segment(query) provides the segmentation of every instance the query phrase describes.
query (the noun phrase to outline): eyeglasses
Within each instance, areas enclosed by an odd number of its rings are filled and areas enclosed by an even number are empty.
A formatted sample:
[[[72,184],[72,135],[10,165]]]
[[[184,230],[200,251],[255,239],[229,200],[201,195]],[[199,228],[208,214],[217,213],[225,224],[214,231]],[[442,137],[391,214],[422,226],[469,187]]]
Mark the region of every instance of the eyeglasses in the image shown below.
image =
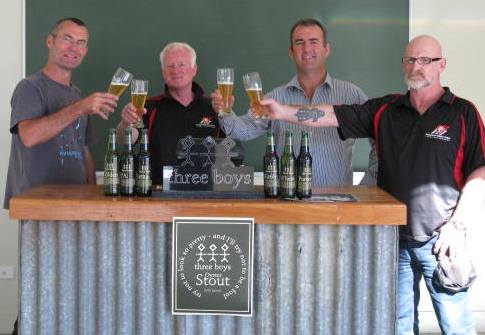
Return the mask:
[[[402,57],[402,63],[411,65],[416,63],[414,62],[416,62],[421,65],[427,65],[431,63],[442,59],[442,58],[421,57]]]

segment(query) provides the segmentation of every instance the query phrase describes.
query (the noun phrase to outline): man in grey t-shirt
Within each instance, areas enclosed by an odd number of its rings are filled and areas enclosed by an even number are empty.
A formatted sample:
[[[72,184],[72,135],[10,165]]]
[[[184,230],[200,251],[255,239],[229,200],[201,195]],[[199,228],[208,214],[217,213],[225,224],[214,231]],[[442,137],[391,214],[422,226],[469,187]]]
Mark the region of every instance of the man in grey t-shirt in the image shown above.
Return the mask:
[[[118,98],[114,95],[107,93],[94,93],[82,99],[80,90],[71,83],[72,71],[81,64],[88,51],[88,30],[81,20],[73,18],[59,20],[46,39],[46,45],[49,50],[47,63],[42,70],[20,81],[13,94],[11,101],[11,114],[10,129],[12,140],[5,196],[4,208],[8,209],[11,197],[33,186],[43,184],[82,184],[95,182],[94,163],[88,145],[91,140],[88,115],[96,114],[106,119],[106,114],[114,111]]]
[[[330,55],[331,48],[326,36],[327,32],[320,22],[314,19],[304,19],[297,22],[293,27],[290,34],[291,44],[289,50],[289,55],[296,67],[296,76],[290,82],[271,91],[265,96],[284,104],[297,105],[309,105],[325,103],[342,104],[361,104],[368,99],[359,87],[351,83],[333,78],[329,74],[326,67],[326,61]],[[277,151],[281,157],[284,145],[284,134],[286,130],[292,131],[294,135],[294,146],[296,156],[299,150],[301,130],[306,130],[310,132],[310,148],[313,159],[313,186],[332,185],[352,185],[352,151],[356,140],[350,139],[341,141],[335,129],[315,129],[278,120],[256,119],[250,110],[246,115],[239,117],[232,112],[219,118],[219,122],[227,136],[243,140],[249,140],[263,135],[270,128],[274,131]],[[377,172],[377,162],[373,146],[369,159],[368,170],[364,177],[363,184],[375,184]],[[211,96],[214,110],[221,115],[222,107],[222,96],[217,89]]]

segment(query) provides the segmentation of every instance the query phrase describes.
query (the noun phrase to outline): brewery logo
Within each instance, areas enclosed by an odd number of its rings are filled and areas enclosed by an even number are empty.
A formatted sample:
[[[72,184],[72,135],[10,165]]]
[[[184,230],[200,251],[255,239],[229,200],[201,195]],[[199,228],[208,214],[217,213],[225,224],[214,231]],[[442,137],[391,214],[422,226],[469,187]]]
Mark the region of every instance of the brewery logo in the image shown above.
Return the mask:
[[[450,126],[448,125],[443,125],[439,124],[431,133],[426,133],[424,137],[437,139],[449,142],[452,139],[448,136],[445,136]]]
[[[250,314],[251,276],[250,261],[252,241],[252,220],[246,221],[244,225],[226,221],[230,228],[228,230],[225,224],[203,223],[183,222],[177,226],[174,219],[174,230],[176,238],[173,263],[174,269],[173,278],[174,290],[174,313],[232,314],[237,313]],[[194,234],[194,230],[199,232]]]
[[[201,128],[215,128],[215,126],[216,125],[212,124],[212,117],[203,117],[200,122],[196,124],[196,127]]]

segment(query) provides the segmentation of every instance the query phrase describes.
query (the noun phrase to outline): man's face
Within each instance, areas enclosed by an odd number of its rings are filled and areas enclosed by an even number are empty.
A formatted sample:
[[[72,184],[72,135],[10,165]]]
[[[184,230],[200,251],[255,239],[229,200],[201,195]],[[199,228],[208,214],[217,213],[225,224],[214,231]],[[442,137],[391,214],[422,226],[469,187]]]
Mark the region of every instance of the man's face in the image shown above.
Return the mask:
[[[293,31],[292,41],[292,45],[289,50],[289,56],[295,63],[298,72],[309,73],[316,71],[321,71],[325,69],[325,63],[330,54],[330,45],[324,41],[323,33],[318,26],[299,26]]]
[[[191,65],[191,60],[189,51],[185,49],[174,49],[176,50],[169,51],[165,53],[163,61],[163,67],[162,72],[165,83],[171,89],[179,89],[192,87],[192,82],[197,72],[197,67],[194,63],[194,66]]]
[[[420,64],[416,60],[413,65],[403,61],[403,68],[404,78],[406,83],[410,89],[418,90],[435,84],[440,84],[440,75],[445,68],[446,62],[444,58],[427,64]],[[416,39],[410,42],[405,51],[404,57],[410,57],[417,58],[421,57],[436,58],[441,58],[442,56],[440,46],[433,40],[425,37]]]
[[[50,34],[47,38],[46,44],[49,50],[49,62],[52,63],[60,68],[67,70],[71,70],[79,66],[82,62],[88,51],[88,32],[86,28],[78,25],[70,21],[65,21],[60,24],[55,34]]]

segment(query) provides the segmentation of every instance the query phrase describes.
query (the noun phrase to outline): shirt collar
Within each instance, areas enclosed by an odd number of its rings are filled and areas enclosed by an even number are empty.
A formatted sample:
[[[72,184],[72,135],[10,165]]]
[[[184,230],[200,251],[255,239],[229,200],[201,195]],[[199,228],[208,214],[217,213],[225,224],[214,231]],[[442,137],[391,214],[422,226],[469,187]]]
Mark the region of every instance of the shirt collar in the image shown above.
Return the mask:
[[[450,91],[449,87],[444,87],[444,93],[436,103],[441,102],[451,105],[454,99],[454,94]],[[400,97],[397,101],[398,104],[404,105],[407,107],[413,108],[410,102],[410,97],[409,99],[410,91],[408,91],[408,92]]]
[[[303,91],[303,89],[300,84],[297,78],[297,76],[294,76],[285,86],[285,88],[295,88],[300,90]],[[333,79],[329,73],[328,70],[326,74],[325,81],[321,84],[318,86],[323,88],[323,87],[327,86],[331,89],[332,89],[334,85],[333,83]]]
[[[204,96],[204,92],[201,86],[195,82],[192,82],[192,91],[194,95],[194,97],[193,101],[197,100],[202,97]],[[165,94],[168,98],[173,99],[168,88],[166,84],[164,86],[164,90]]]

